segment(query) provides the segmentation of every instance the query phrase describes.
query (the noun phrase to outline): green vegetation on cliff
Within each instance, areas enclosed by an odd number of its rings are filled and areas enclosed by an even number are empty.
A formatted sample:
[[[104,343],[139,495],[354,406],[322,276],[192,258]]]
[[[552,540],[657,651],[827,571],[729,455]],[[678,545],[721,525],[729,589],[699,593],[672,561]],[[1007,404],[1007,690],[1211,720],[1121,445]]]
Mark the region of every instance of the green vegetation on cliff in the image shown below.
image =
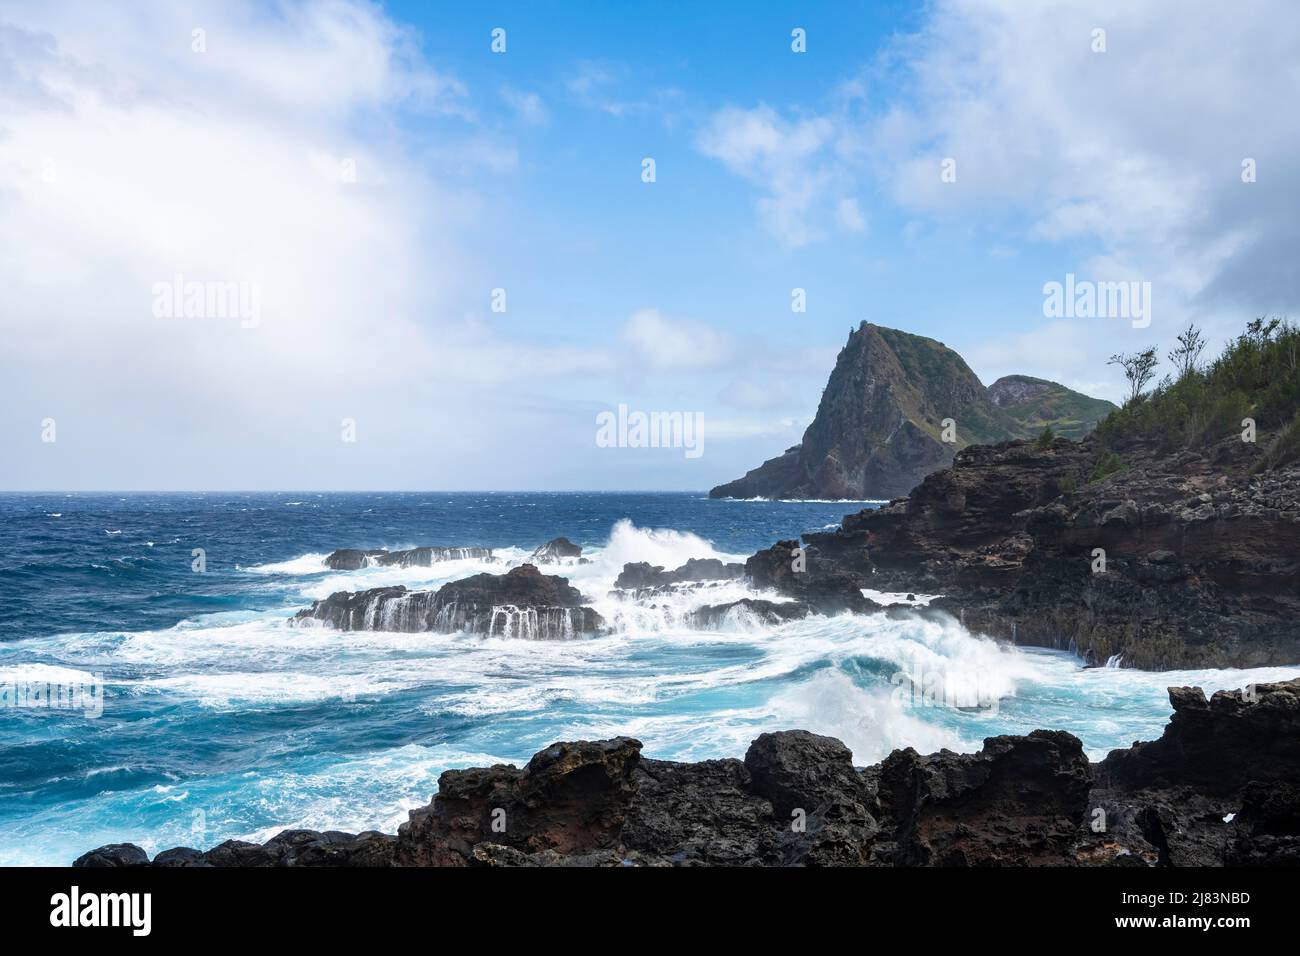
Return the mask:
[[[1244,332],[1230,342],[1220,356],[1204,366],[1198,361],[1203,342],[1198,331],[1190,325],[1167,356],[1176,372],[1166,376],[1148,393],[1140,393],[1098,425],[1097,433],[1108,448],[1119,450],[1132,443],[1154,444],[1163,451],[1202,448],[1247,430],[1252,419],[1264,454],[1256,468],[1275,468],[1300,459],[1300,328],[1290,321],[1263,318],[1251,321]]]

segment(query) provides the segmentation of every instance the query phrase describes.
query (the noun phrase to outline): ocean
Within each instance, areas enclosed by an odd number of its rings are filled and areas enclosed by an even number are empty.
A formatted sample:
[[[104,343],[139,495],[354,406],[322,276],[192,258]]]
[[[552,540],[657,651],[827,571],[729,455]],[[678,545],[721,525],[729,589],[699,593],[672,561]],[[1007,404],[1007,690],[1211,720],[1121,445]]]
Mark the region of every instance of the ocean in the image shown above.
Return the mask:
[[[685,620],[690,609],[751,594],[739,581],[635,603],[608,593],[624,562],[646,561],[672,569],[694,556],[739,560],[777,540],[833,526],[866,503],[721,501],[684,493],[302,493],[0,494],[0,865],[63,865],[104,842],[136,842],[152,853],[175,844],[206,848],[231,838],[262,841],[284,828],[395,830],[410,809],[429,802],[444,769],[524,761],[553,741],[633,734],[656,759],[740,757],[759,732],[799,727],[843,739],[860,765],[877,761],[895,748],[978,750],[984,737],[1050,727],[1077,734],[1091,757],[1159,735],[1171,711],[1165,688],[1194,683],[1209,691],[1295,676],[1295,668],[1145,673],[1116,667],[1090,668],[1066,652],[1009,647],[964,630],[958,622],[872,614],[816,617],[774,626],[734,613],[715,630],[692,629]],[[293,612],[333,592],[393,584],[428,589],[482,571],[501,572],[559,534],[583,546],[590,563],[543,569],[569,577],[613,627],[608,636],[558,641],[327,630],[289,625]],[[492,547],[497,561],[451,561],[424,568],[325,569],[321,559],[334,548],[406,548],[423,545]],[[32,691],[45,686],[95,688],[74,707],[55,707]]]

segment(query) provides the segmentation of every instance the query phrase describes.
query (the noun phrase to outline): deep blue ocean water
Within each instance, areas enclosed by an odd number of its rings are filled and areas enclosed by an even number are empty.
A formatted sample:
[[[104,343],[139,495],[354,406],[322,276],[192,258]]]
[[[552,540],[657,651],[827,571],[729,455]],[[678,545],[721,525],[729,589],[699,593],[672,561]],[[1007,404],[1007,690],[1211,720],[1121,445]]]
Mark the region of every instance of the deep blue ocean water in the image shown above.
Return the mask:
[[[978,749],[984,736],[1049,727],[1076,732],[1092,755],[1158,735],[1170,711],[1165,687],[1191,683],[1214,689],[1294,675],[1298,668],[1149,674],[1113,668],[1084,669],[1070,654],[1004,647],[956,624],[847,615],[767,627],[740,616],[709,632],[683,623],[690,608],[747,594],[739,582],[640,605],[610,595],[613,579],[627,560],[674,567],[694,556],[739,560],[776,540],[833,525],[863,504],[711,501],[696,494],[474,493],[302,493],[0,495],[0,856],[0,864],[63,864],[101,843],[132,841],[152,851],[179,844],[206,848],[229,838],[264,839],[285,827],[394,830],[409,809],[429,801],[445,768],[521,761],[553,741],[632,733],[658,758],[742,757],[749,740],[765,730],[801,727],[845,739],[860,763],[874,762],[896,747]],[[289,626],[291,613],[330,592],[397,583],[429,588],[485,569],[499,573],[557,534],[583,545],[592,563],[562,569],[614,627],[608,636],[561,642],[441,635],[349,633]],[[335,547],[410,547],[419,545],[486,546],[499,550],[497,563],[454,561],[428,568],[328,571],[320,560]],[[48,707],[33,691],[43,687],[90,687],[77,708]],[[963,693],[979,699],[980,708],[944,706]],[[193,549],[204,549],[207,570],[193,571]],[[939,700],[906,689],[939,686]]]

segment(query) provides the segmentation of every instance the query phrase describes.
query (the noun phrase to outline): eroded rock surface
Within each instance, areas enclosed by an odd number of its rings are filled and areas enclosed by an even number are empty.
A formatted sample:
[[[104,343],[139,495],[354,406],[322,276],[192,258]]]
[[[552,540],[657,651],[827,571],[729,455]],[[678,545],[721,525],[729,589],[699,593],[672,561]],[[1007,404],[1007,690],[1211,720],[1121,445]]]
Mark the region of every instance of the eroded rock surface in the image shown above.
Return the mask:
[[[1063,440],[972,446],[958,453],[951,468],[928,475],[907,497],[844,517],[839,530],[804,535],[802,541],[782,541],[748,559],[749,579],[828,612],[853,606],[860,588],[942,594],[929,607],[959,617],[968,628],[1021,643],[1075,650],[1095,664],[1118,658],[1124,665],[1150,669],[1278,665],[1300,661],[1300,467],[1254,473],[1261,450],[1232,438],[1201,453],[1158,454],[1140,446],[1126,448],[1117,460],[1091,438],[1079,443]],[[802,548],[803,570],[797,570],[796,548]]]

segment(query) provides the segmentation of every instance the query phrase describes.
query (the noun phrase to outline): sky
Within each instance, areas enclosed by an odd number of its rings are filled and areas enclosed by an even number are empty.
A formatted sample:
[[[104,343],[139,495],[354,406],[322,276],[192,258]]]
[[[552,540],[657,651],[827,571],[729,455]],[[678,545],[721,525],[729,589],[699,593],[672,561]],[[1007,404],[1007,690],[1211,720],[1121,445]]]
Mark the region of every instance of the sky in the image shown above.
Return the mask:
[[[986,385],[1006,373],[1034,374],[1113,401],[1125,391],[1108,355],[1169,344],[1190,320],[1218,347],[1254,317],[1300,309],[1300,7],[1291,0],[1085,0],[1032,4],[1011,0],[845,3],[682,3],[174,2],[105,3],[5,0],[0,12],[0,490],[704,489],[734,478],[800,440],[847,332],[863,320],[936,338],[960,352]],[[1045,315],[1045,283],[1149,282],[1151,319]],[[604,447],[597,417],[619,408],[700,416],[700,449]]]

